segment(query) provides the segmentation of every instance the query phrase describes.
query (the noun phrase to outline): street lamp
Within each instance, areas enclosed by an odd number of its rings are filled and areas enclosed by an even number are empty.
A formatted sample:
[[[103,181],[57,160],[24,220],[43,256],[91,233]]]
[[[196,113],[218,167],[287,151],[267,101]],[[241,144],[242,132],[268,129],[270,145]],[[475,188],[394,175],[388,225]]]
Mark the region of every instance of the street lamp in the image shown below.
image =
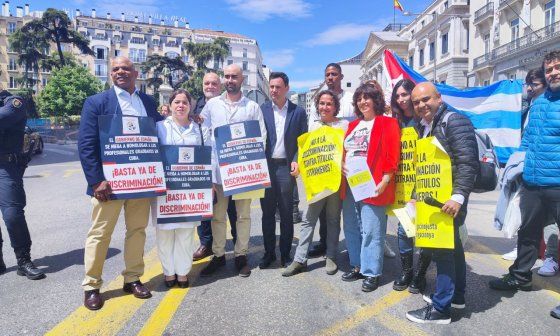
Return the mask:
[[[438,20],[439,16],[445,16],[461,18],[469,18],[471,15],[448,14],[439,14],[436,9],[433,13],[412,13],[407,11],[403,12],[403,16],[411,16],[432,15],[434,18],[434,55],[433,78],[433,82],[436,83],[437,81],[437,40]],[[468,35],[467,38],[468,40]]]

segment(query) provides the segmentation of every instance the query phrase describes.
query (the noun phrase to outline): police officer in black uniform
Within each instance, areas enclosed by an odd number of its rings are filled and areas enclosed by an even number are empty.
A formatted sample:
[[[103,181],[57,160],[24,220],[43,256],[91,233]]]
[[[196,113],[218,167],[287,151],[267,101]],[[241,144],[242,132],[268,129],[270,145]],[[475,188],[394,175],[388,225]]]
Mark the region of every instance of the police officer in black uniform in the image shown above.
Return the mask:
[[[35,280],[44,278],[45,274],[34,265],[30,256],[31,240],[24,213],[24,208],[26,204],[26,197],[23,185],[23,175],[29,161],[29,153],[22,153],[24,140],[24,133],[27,117],[23,99],[3,90],[0,94],[0,208],[17,260],[18,267],[17,274]],[[2,239],[0,231],[0,274],[5,272],[6,268],[2,254]]]

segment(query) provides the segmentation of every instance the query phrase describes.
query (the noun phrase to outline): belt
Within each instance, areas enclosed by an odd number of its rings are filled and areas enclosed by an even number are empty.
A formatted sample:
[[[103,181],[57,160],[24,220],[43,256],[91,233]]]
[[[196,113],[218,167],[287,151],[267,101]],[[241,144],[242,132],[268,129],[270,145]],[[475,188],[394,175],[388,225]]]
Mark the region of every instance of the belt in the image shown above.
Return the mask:
[[[272,157],[271,162],[277,165],[287,165],[287,159],[283,158],[279,159],[275,158],[273,158]]]

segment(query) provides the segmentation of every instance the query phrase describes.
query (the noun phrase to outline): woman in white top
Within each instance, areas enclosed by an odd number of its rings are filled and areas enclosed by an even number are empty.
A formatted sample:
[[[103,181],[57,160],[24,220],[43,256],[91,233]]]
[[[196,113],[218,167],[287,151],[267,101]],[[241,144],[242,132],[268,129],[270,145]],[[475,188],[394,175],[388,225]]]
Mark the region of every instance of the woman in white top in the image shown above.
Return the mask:
[[[162,224],[157,224],[156,209],[157,200],[152,201],[152,220],[156,227],[158,255],[162,264],[166,287],[172,287],[177,283],[179,287],[186,288],[189,284],[187,276],[192,266],[192,256],[195,249],[194,230],[201,222],[193,222]],[[169,100],[171,116],[157,123],[158,137],[161,145],[210,145],[210,130],[193,121],[190,115],[191,103],[191,97],[185,89],[177,89],[171,96]]]
[[[329,196],[311,204],[309,204],[305,219],[301,226],[299,243],[296,250],[293,263],[281,274],[284,276],[292,276],[306,269],[308,252],[313,236],[316,223],[322,210],[326,209],[327,240],[326,238],[326,270],[327,274],[332,275],[336,273],[338,269],[336,262],[336,256],[338,249],[338,245],[340,230],[340,224],[341,202],[338,191]],[[336,117],[340,108],[340,103],[338,97],[332,92],[328,90],[323,90],[317,96],[315,102],[316,109],[319,113],[320,120],[316,120],[309,126],[309,132],[313,131],[323,126],[328,126],[341,129],[346,132],[349,121],[342,119]]]

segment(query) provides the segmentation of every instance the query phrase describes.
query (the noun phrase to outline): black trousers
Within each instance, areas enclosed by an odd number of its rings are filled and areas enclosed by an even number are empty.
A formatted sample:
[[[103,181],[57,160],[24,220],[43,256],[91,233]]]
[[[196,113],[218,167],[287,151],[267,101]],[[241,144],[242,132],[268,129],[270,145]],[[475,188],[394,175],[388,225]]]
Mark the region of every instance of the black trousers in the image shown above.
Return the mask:
[[[31,240],[24,212],[24,208],[26,205],[26,197],[22,178],[26,167],[12,163],[0,163],[0,210],[6,225],[12,248],[13,248],[17,259],[30,252],[31,244]],[[2,237],[0,232],[0,247],[2,244]]]
[[[538,257],[539,248],[544,226],[551,222],[547,218],[553,218],[556,223],[560,223],[560,187],[534,187],[523,184],[520,191],[520,207],[522,223],[518,232],[517,257],[514,263],[509,269],[510,274],[521,283],[526,283],[531,281],[532,277],[531,269]]]
[[[270,256],[275,256],[276,236],[276,221],[275,217],[276,209],[279,209],[280,219],[280,238],[279,245],[281,256],[289,260],[294,232],[293,223],[293,191],[295,184],[295,178],[291,176],[289,167],[285,164],[277,164],[273,161],[269,161],[269,167],[271,182],[271,188],[265,189],[265,197],[261,199],[263,239],[266,254]]]

